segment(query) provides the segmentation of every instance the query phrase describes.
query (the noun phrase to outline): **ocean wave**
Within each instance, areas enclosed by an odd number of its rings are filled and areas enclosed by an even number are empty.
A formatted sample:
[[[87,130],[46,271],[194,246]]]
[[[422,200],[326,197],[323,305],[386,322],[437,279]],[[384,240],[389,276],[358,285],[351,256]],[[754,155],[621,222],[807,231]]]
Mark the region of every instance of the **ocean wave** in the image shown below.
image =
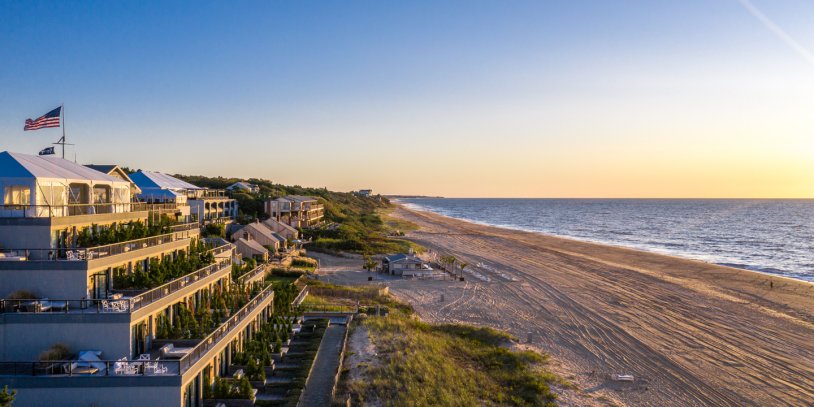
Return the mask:
[[[522,199],[407,199],[399,201],[410,209],[432,212],[478,224],[642,250],[689,258],[726,266],[814,281],[814,227],[809,219],[814,219],[814,201],[761,201],[761,205],[754,205],[748,202],[727,200],[602,200]]]

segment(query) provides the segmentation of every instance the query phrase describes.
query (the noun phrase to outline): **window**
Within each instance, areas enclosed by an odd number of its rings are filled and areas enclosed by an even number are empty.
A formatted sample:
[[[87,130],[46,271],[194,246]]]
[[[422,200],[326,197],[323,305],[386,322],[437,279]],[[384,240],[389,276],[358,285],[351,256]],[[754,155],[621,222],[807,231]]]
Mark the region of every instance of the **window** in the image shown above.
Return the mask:
[[[94,196],[94,203],[111,203],[110,190],[109,186],[94,186],[93,190]]]
[[[6,186],[4,189],[4,205],[30,205],[30,188],[27,186]]]

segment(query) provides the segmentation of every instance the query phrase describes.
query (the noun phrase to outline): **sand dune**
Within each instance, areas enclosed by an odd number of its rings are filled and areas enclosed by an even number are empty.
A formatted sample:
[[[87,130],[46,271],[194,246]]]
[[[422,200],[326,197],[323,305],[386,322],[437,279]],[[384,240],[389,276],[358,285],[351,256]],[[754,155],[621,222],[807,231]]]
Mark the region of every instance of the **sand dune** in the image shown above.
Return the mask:
[[[524,340],[531,333],[532,341],[560,362],[564,373],[573,375],[577,383],[589,393],[607,394],[627,405],[681,406],[692,405],[736,406],[814,405],[814,284],[650,253],[472,224],[433,214],[399,208],[394,215],[421,225],[421,230],[407,236],[437,252],[455,254],[490,281],[469,275],[465,283],[414,282],[393,284],[394,292],[414,303],[423,317],[437,321],[459,321],[490,325],[510,331]],[[609,379],[614,373],[631,373],[638,379],[632,384],[619,384]],[[489,266],[478,268],[472,265],[481,262]]]

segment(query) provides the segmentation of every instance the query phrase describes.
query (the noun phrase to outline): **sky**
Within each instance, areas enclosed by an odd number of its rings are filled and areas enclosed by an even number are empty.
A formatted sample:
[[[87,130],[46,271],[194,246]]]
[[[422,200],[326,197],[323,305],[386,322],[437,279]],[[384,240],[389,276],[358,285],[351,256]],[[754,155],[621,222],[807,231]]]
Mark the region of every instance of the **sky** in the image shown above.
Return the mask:
[[[362,1],[246,1],[224,2],[138,1],[0,1],[0,149],[33,154],[61,137],[61,129],[23,132],[23,123],[64,103],[69,158],[82,163],[115,164],[170,173],[266,178],[276,182],[345,191],[372,188],[376,193],[479,197],[814,198],[814,3],[805,0],[563,1],[416,1],[402,2]]]

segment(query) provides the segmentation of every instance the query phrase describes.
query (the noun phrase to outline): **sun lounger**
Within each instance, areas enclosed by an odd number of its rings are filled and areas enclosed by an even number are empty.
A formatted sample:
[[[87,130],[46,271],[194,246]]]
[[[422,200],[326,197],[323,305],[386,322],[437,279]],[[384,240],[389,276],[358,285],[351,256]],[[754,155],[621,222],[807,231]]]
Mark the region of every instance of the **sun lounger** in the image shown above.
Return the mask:
[[[106,368],[105,363],[101,361],[100,357],[101,355],[101,351],[87,350],[85,351],[80,351],[78,355],[78,361],[72,363],[70,368],[71,374],[96,374],[105,370]]]
[[[182,358],[192,351],[193,348],[183,348],[175,347],[174,344],[167,344],[160,349],[161,353],[164,357],[176,358],[178,359]]]

